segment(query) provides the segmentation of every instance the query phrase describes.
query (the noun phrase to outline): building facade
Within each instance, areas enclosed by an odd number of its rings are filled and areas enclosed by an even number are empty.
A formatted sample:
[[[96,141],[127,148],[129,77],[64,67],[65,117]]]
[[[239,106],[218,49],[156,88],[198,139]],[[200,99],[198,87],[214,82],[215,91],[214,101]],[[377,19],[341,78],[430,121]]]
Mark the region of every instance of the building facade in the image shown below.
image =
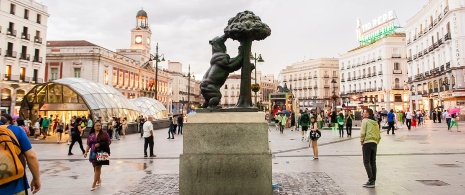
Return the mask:
[[[339,96],[339,85],[340,81],[339,72],[339,59],[335,58],[318,58],[296,63],[286,67],[283,71],[281,69],[279,78],[281,86],[286,86],[290,89],[294,96],[294,98],[298,100],[300,109],[310,108],[311,109],[315,108],[326,109],[338,105],[339,97],[334,102],[333,95]]]
[[[195,76],[191,73],[191,74],[182,72],[182,63],[178,62],[174,62],[168,61],[168,69],[164,71],[166,71],[170,76],[172,80],[171,83],[172,92],[171,101],[172,99],[171,106],[172,111],[171,114],[181,114],[181,113],[185,114],[189,111],[188,106],[192,110],[199,108],[200,104],[204,102],[199,98],[201,97],[200,92],[200,81],[195,80]],[[190,66],[188,69],[190,70]]]
[[[407,64],[405,54],[405,33],[394,33],[379,39],[372,43],[366,44],[351,50],[346,53],[341,55],[339,62],[341,80],[340,84],[342,101],[347,105],[357,105],[362,101],[364,106],[369,107],[377,111],[385,109],[404,110],[409,109],[409,95],[406,84],[407,78]]]
[[[167,108],[171,108],[171,89],[169,85],[171,81],[170,75],[166,72],[159,68],[155,72],[154,62],[150,60],[150,38],[151,32],[148,24],[148,20],[146,12],[142,10],[137,13],[136,20],[137,24],[135,28],[131,30],[131,49],[119,49],[115,52],[84,40],[54,41],[47,41],[47,59],[45,67],[45,80],[50,81],[62,78],[71,77],[82,78],[112,86],[122,93],[127,98],[147,97],[154,98],[156,93],[158,94],[157,99]]]
[[[0,95],[0,106],[2,113],[7,112],[13,115],[18,115],[22,100],[27,92],[36,85],[44,82],[44,75],[45,53],[46,47],[45,43],[47,30],[47,22],[49,16],[47,6],[36,2],[32,0],[5,0],[0,3],[0,86],[1,90]]]
[[[461,115],[465,115],[465,76],[465,54],[464,50],[465,40],[465,30],[462,28],[465,21],[465,5],[464,1],[456,0],[438,0],[436,1],[429,1],[418,13],[408,20],[405,28],[407,35],[407,42],[406,50],[408,61],[408,82],[412,97],[410,104],[413,110],[423,110],[427,111],[441,108],[448,109],[457,106],[462,108]]]

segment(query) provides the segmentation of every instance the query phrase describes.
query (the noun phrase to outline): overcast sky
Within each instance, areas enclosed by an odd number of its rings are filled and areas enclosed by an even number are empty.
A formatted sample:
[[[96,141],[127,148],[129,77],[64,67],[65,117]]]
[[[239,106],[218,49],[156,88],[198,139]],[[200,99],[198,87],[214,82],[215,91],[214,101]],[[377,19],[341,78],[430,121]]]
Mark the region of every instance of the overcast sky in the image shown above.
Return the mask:
[[[391,10],[395,11],[401,27],[426,4],[428,0],[255,0],[97,0],[83,0],[75,1],[53,0],[38,0],[48,6],[49,17],[47,40],[86,40],[111,50],[130,48],[130,31],[135,25],[135,15],[142,8],[148,13],[149,21],[152,32],[152,53],[155,53],[155,43],[159,42],[159,50],[167,60],[182,62],[187,73],[187,65],[191,64],[191,72],[199,76],[203,75],[210,65],[211,49],[208,41],[216,36],[222,35],[228,19],[245,10],[249,10],[261,17],[262,21],[271,27],[271,36],[261,41],[254,41],[251,51],[262,54],[265,62],[258,65],[258,70],[268,74],[278,75],[280,70],[291,64],[312,58],[331,57],[337,57],[347,51],[358,46],[355,32],[357,16],[364,24]],[[237,53],[238,43],[228,39],[228,52],[233,58]]]

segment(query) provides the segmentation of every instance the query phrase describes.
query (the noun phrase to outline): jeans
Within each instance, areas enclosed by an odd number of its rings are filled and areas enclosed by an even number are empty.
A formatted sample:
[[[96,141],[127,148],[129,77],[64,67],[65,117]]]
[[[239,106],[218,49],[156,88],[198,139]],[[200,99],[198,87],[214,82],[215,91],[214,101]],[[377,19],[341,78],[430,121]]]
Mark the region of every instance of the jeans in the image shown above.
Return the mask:
[[[154,142],[152,134],[150,137],[145,137],[144,140],[144,155],[147,156],[147,148],[149,145],[150,150],[149,151],[150,156],[154,155],[153,150]]]
[[[174,127],[169,127],[168,132],[168,138],[173,138],[174,140],[174,132],[173,131]]]
[[[343,125],[339,124],[338,125],[339,133],[340,137],[343,137],[344,136]]]
[[[395,128],[394,127],[394,122],[388,122],[389,127],[388,125],[387,135],[388,133],[389,135],[389,132],[392,128],[392,134],[396,134],[394,132]]]
[[[181,134],[182,136],[183,132],[183,124],[179,124],[178,127],[178,135]]]
[[[350,136],[351,136],[352,128],[352,123],[347,123],[346,126],[347,135]]]
[[[111,139],[119,139],[120,135],[119,137],[119,132],[117,128],[113,128],[113,138]]]
[[[69,152],[70,154],[75,143],[76,142],[78,142],[81,150],[82,150],[83,154],[85,151],[83,147],[82,140],[82,139],[79,133],[77,132],[72,132],[72,136],[71,139],[72,139],[71,143],[69,147]]]
[[[451,124],[451,118],[446,118],[446,122],[448,129],[449,131],[451,127],[450,122]]]
[[[411,119],[406,119],[406,124],[409,131],[411,128]]]
[[[279,125],[280,129],[280,133],[283,133],[284,127],[285,126],[280,123]]]
[[[44,139],[45,139],[48,133],[48,127],[42,127],[42,134]]]
[[[368,178],[370,183],[375,183],[376,179],[376,171],[377,173],[376,162],[377,144],[375,143],[366,143],[362,145],[363,156],[363,160],[364,166],[366,170]]]

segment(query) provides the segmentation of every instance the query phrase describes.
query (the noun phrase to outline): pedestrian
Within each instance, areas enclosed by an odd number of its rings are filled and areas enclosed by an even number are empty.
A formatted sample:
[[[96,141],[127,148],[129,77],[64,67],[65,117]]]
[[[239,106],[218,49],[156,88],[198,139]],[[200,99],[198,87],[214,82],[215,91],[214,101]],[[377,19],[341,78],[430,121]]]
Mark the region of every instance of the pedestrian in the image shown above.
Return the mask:
[[[347,137],[351,137],[352,128],[352,124],[354,117],[351,111],[349,110],[347,115],[346,118],[346,125]]]
[[[173,129],[175,128],[174,123],[174,119],[171,117],[169,117],[170,124],[168,130],[168,138],[166,139],[174,139],[174,131]]]
[[[126,131],[128,126],[127,123],[127,119],[125,116],[122,120],[122,124],[121,122],[122,126],[122,135],[124,139],[125,137]]]
[[[344,137],[344,130],[343,132],[344,128],[343,130],[344,124],[344,115],[342,113],[339,113],[338,117],[337,115],[337,123],[339,131],[339,135],[340,137]]]
[[[92,117],[89,113],[88,118],[86,125],[86,130],[90,132],[90,130],[93,128],[94,124],[94,120],[93,122]]]
[[[376,166],[376,160],[377,146],[381,138],[380,133],[380,128],[377,122],[374,118],[373,110],[368,108],[363,113],[362,117],[363,119],[361,127],[361,134],[360,139],[362,147],[363,156],[363,160],[364,166],[366,170],[368,178],[368,182],[363,185],[364,187],[371,188],[375,187],[377,169]]]
[[[319,114],[317,114],[317,119],[318,127],[319,129],[323,128],[323,123],[324,125],[323,119],[321,115],[323,114],[321,113]]]
[[[432,111],[433,123],[436,123],[437,117],[437,113],[434,109],[434,111]]]
[[[290,127],[291,125],[291,131],[295,130],[294,129],[295,123],[295,118],[296,120],[295,116],[295,112],[292,112],[291,115],[290,120],[291,120],[290,124],[291,123]]]
[[[408,110],[409,111],[405,112],[406,121],[406,125],[409,131],[410,129],[411,131],[412,119],[412,113]]]
[[[313,152],[313,160],[318,160],[318,145],[317,141],[321,136],[321,132],[319,131],[318,124],[315,118],[313,116],[310,120],[310,128],[311,126],[310,136],[311,144]]]
[[[301,128],[302,126],[302,133],[301,131],[302,137],[302,141],[307,140],[308,142],[309,138],[306,136],[308,129],[308,128],[310,121],[310,115],[309,117],[308,113],[304,112],[300,117],[301,118],[300,123]],[[305,135],[305,139],[304,137]]]
[[[17,120],[17,126],[19,126],[25,133],[27,137],[30,135],[30,130],[28,126],[26,125],[25,124],[24,120],[20,118],[18,119]]]
[[[451,116],[448,111],[447,109],[446,111],[444,111],[442,116],[444,117],[442,118],[445,118],[448,130],[452,129],[451,128]]]
[[[285,114],[281,113],[280,116],[280,124],[279,122],[280,126],[280,133],[283,134],[283,131],[285,126],[287,122],[287,116]]]
[[[398,111],[398,115],[397,120],[398,118],[398,123],[397,123],[400,129],[401,127],[402,129],[403,119],[404,117],[402,112],[400,111]]]
[[[3,195],[23,195],[28,194],[28,190],[29,186],[25,170],[29,169],[32,175],[32,179],[30,183],[32,193],[35,194],[41,189],[41,183],[38,159],[26,134],[20,127],[12,125],[13,124],[13,120],[11,116],[7,114],[2,114],[0,121],[0,134],[9,135],[0,137],[2,143],[5,147],[5,151],[8,151],[6,147],[8,147],[10,152],[4,156],[7,158],[2,158],[2,162],[5,164],[12,164],[17,166],[2,166],[2,177],[0,177],[0,193]],[[24,160],[25,164],[21,163],[20,158]],[[13,140],[17,142],[17,144],[13,144]],[[4,174],[5,172],[10,174]]]
[[[46,117],[48,116],[45,116],[42,122],[42,134],[43,138],[41,138],[45,140],[48,134],[48,129],[50,124],[50,120]]]
[[[61,120],[57,118],[56,120],[57,122],[56,130],[57,140],[57,144],[60,144],[62,137],[63,129],[64,125],[62,121]]]
[[[437,115],[438,123],[441,123],[442,122],[441,117],[442,117],[442,113],[440,109],[437,110]]]
[[[396,117],[395,116],[393,109],[391,109],[389,113],[387,115],[388,128],[387,132],[388,136],[390,131],[392,128],[392,134],[395,135],[394,130],[395,130],[394,126]]]
[[[81,118],[77,118],[75,121],[73,126],[71,130],[70,129],[71,135],[71,143],[69,146],[69,150],[68,155],[73,155],[72,151],[73,145],[74,147],[75,142],[78,142],[81,150],[84,155],[85,151],[83,147],[81,135],[83,130],[81,125],[82,121],[82,119]]]
[[[178,125],[177,122],[177,116],[173,116],[172,120],[170,116],[170,119],[173,123],[174,126],[172,130],[173,134],[176,134],[176,130]]]
[[[184,120],[182,113],[179,117],[178,115],[177,123],[178,121],[178,135],[181,134],[182,136],[183,130],[182,132],[183,128],[183,124]]]
[[[145,120],[142,114],[141,116],[140,114],[139,119],[139,128],[140,136],[142,139],[143,135],[143,126],[145,122]]]
[[[120,121],[119,120],[117,117],[113,117],[112,127],[113,131],[112,135],[113,134],[112,140],[118,140],[120,139],[119,136]]]
[[[35,123],[33,127],[34,133],[34,140],[39,140],[40,132],[41,129],[40,124],[40,118],[38,118]]]
[[[413,111],[412,116],[412,127],[416,128],[417,124],[417,116],[416,111]]]
[[[457,116],[458,118],[457,114],[452,114],[451,116],[451,120],[450,129],[449,127],[450,131],[454,125],[455,126],[457,127],[457,132],[460,132],[458,127],[458,123],[457,120],[458,122]]]
[[[93,191],[95,190],[97,186],[100,186],[102,182],[101,177],[101,171],[102,165],[110,165],[106,163],[103,164],[100,160],[106,156],[110,156],[110,149],[111,139],[107,133],[103,131],[101,122],[96,122],[90,131],[87,140],[87,145],[86,150],[84,154],[84,158],[86,158],[90,150],[89,160],[92,164],[94,169],[94,179],[90,190]],[[107,158],[103,160],[108,160]]]
[[[149,150],[150,157],[156,157],[153,152],[154,143],[153,130],[153,123],[152,125],[153,117],[151,116],[149,116],[147,121],[144,123],[143,128],[144,134],[143,132],[144,142],[144,157],[147,157],[147,147],[149,146],[150,149]]]
[[[53,121],[52,132],[54,136],[56,133],[58,122],[57,123],[58,118],[58,114],[55,118],[54,120],[53,118]]]

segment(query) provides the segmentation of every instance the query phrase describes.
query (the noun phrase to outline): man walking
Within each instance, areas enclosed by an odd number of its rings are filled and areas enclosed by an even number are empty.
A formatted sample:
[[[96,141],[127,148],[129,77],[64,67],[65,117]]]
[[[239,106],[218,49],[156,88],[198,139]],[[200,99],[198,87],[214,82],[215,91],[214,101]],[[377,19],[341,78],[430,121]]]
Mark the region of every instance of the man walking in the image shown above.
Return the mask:
[[[447,109],[445,112],[444,110],[443,116],[446,120],[446,122],[448,130],[450,130],[451,126],[450,124],[451,122],[451,116],[448,112]]]
[[[395,130],[394,126],[395,120],[395,115],[393,109],[391,109],[389,113],[387,115],[387,119],[389,127],[388,128],[387,133],[389,136],[389,132],[392,128],[392,134],[395,135],[394,130]]]
[[[405,112],[406,118],[406,123],[408,130],[411,130],[411,126],[412,114],[410,111],[406,111],[408,112]]]
[[[147,121],[143,124],[143,128],[144,146],[144,157],[147,157],[147,148],[149,145],[149,149],[150,157],[156,157],[153,152],[154,141],[153,132],[153,123],[152,125],[153,117],[151,116],[149,116]]]
[[[441,123],[442,119],[441,121],[442,113],[440,109],[438,109],[437,114],[438,123]]]
[[[373,110],[368,108],[364,111],[363,116],[362,114],[363,119],[361,127],[361,135],[360,139],[362,147],[363,155],[363,160],[364,166],[366,170],[368,178],[368,182],[362,185],[364,187],[371,188],[375,187],[377,168],[376,167],[376,160],[377,146],[381,138],[380,135],[380,129],[378,124],[374,118]]]
[[[48,134],[48,129],[50,124],[50,120],[46,117],[48,116],[45,116],[42,122],[42,129],[43,139],[47,139],[46,138]]]
[[[184,119],[182,113],[179,117],[178,115],[177,121],[178,125],[178,135],[181,134],[182,136],[183,124]]]
[[[32,175],[31,186],[31,190],[33,194],[37,193],[41,188],[39,165],[38,159],[27,136],[23,130],[18,126],[13,126],[13,120],[11,116],[7,114],[3,114],[1,118],[1,122],[2,127],[0,129],[2,132],[10,135],[9,138],[13,134],[17,141],[19,146],[14,146],[19,148],[20,152],[25,158],[24,171],[26,171],[26,163]],[[27,193],[29,187],[25,172],[23,177],[19,174],[20,178],[9,182],[0,186],[0,192],[7,195],[14,194],[27,194]],[[3,175],[2,179],[7,179],[8,175]],[[15,174],[18,175],[19,173]]]

